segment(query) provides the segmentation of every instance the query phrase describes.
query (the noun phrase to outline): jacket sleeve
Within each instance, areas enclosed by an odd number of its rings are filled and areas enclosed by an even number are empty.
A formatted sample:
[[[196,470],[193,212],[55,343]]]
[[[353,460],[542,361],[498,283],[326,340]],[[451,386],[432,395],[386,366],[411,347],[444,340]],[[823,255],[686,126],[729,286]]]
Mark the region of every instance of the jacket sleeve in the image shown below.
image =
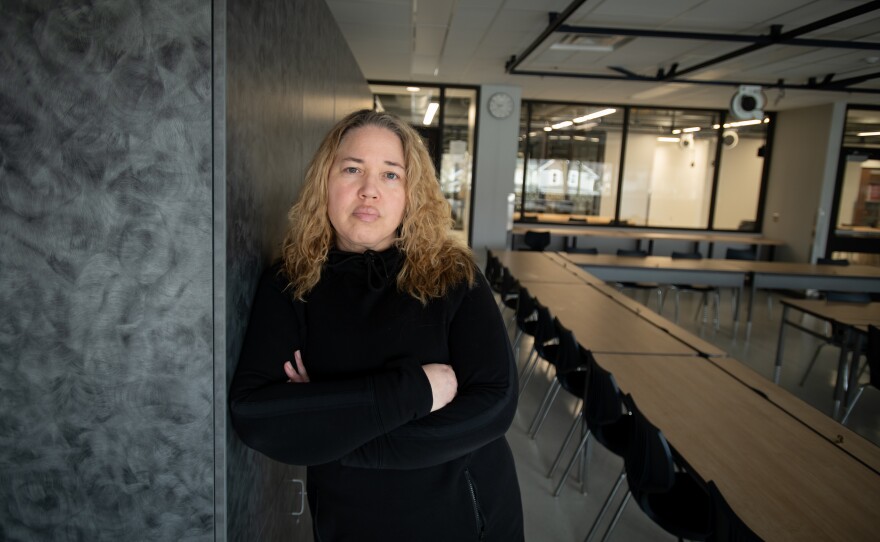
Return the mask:
[[[374,439],[342,458],[343,465],[368,468],[412,469],[436,465],[466,455],[503,436],[512,422],[517,406],[517,377],[514,360],[507,332],[488,283],[478,273],[478,284],[465,294],[451,321],[449,333],[449,348],[450,362],[458,379],[459,391],[451,403],[427,416],[411,421],[396,429]]]
[[[292,300],[284,290],[284,281],[278,277],[277,265],[265,273],[258,287],[239,362],[229,391],[231,420],[236,432],[246,445],[276,460],[289,464],[314,465],[338,459],[354,449],[408,422],[428,414],[432,405],[432,394],[429,381],[419,366],[399,367],[377,374],[348,380],[291,384],[283,370],[283,362],[293,360],[293,353],[302,346],[299,324]]]

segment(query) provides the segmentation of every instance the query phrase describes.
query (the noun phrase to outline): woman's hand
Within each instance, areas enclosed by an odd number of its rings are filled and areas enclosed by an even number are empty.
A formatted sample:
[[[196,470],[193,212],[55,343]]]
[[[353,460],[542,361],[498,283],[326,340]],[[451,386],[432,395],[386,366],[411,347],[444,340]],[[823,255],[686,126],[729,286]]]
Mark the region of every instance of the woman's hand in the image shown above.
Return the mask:
[[[432,413],[450,403],[457,393],[457,379],[451,366],[446,364],[441,364],[434,363],[421,366],[429,380],[431,387],[433,396]]]
[[[290,361],[285,362],[283,366],[284,370],[288,377],[290,383],[308,383],[310,380],[302,361],[301,353],[298,349],[294,355],[296,366],[296,370]]]

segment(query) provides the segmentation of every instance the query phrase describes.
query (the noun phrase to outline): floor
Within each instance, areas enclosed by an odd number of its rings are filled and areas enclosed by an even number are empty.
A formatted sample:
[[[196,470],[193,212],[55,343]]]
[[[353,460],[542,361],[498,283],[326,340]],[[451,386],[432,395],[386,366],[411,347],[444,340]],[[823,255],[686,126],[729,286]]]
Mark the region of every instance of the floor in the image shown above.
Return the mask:
[[[577,405],[575,399],[563,392],[554,404],[546,421],[535,439],[529,438],[528,429],[552,375],[552,371],[540,373],[530,381],[521,395],[517,416],[507,435],[516,459],[525,515],[526,541],[583,541],[622,468],[622,460],[597,445],[590,450],[585,495],[573,476],[569,477],[559,498],[552,495],[561,475],[558,471],[551,481],[546,475],[569,428]],[[717,331],[697,318],[699,302],[698,296],[682,295],[679,324],[719,347],[765,376],[771,378],[779,333],[781,313],[780,294],[759,291],[755,300],[754,321],[750,337],[745,341],[743,326],[735,339],[733,332],[730,292],[722,292],[721,325]],[[836,376],[837,350],[830,346],[824,347],[803,388],[799,382],[818,343],[816,339],[788,327],[785,334],[784,359],[780,385],[819,410],[830,414],[833,405],[832,392]],[[631,502],[625,510],[610,539],[620,541],[659,541],[676,539],[654,524]],[[849,428],[880,445],[880,392],[868,387],[847,422]],[[601,539],[619,500],[620,494],[598,529],[595,540]],[[825,324],[804,316],[801,324],[821,330]],[[531,342],[524,337],[519,356],[521,364],[531,347]],[[667,306],[663,314],[672,319],[672,306]],[[644,303],[644,294],[636,293],[635,298]],[[656,310],[655,302],[651,300],[650,308]],[[511,311],[507,310],[504,317],[511,317]],[[868,381],[866,372],[861,382]]]

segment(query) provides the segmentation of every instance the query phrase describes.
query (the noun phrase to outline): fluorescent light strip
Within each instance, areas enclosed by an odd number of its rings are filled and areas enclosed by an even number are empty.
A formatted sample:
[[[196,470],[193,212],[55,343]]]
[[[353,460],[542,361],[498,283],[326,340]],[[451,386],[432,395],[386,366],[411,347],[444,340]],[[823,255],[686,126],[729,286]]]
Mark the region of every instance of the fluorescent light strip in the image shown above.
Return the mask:
[[[877,132],[862,132],[855,134],[859,137],[876,136],[880,136],[880,131],[875,131]]]
[[[667,142],[676,143],[680,141],[680,138],[674,137],[658,137],[657,140],[661,142]]]
[[[746,126],[760,124],[765,121],[763,121],[759,119],[751,119],[753,120],[748,120],[735,122],[731,123],[727,123],[722,126],[725,128]],[[769,122],[769,120],[766,121]]]
[[[682,130],[682,132],[687,133],[697,132],[701,130],[701,128],[699,127],[689,127],[691,128],[686,128]]]
[[[573,119],[574,123],[580,123],[597,118],[615,113],[616,109],[612,108],[608,108],[584,116]]]
[[[428,105],[426,113],[423,120],[423,125],[429,125],[431,124],[436,113],[439,107],[439,102],[432,102]]]
[[[571,126],[573,125],[573,121],[565,121],[555,124],[553,124],[552,127],[554,129],[559,129]]]

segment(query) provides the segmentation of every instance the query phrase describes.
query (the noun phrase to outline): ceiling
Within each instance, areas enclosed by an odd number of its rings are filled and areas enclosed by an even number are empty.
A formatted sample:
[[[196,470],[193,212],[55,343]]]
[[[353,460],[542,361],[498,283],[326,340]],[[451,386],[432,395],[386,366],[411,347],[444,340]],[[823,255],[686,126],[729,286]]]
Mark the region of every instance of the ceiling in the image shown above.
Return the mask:
[[[838,0],[326,0],[365,76],[370,80],[457,84],[506,84],[520,86],[526,99],[727,109],[740,84],[761,84],[766,101],[764,110],[775,111],[844,100],[856,104],[880,104],[880,1]],[[775,37],[787,40],[768,42],[775,26]],[[813,90],[822,87],[839,90]]]

